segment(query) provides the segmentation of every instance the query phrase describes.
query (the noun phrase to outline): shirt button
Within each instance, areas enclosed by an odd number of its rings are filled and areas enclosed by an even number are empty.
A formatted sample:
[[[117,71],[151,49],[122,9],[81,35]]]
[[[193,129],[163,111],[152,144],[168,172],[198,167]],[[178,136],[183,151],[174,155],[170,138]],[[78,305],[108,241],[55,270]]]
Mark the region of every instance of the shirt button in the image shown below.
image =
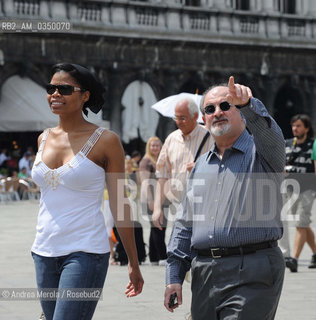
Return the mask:
[[[212,215],[211,220],[214,220],[214,217]]]
[[[213,235],[209,235],[209,238],[212,239],[213,237]]]
[[[224,168],[224,165],[222,163],[221,168]]]
[[[215,198],[214,202],[218,202],[217,198],[216,200]]]

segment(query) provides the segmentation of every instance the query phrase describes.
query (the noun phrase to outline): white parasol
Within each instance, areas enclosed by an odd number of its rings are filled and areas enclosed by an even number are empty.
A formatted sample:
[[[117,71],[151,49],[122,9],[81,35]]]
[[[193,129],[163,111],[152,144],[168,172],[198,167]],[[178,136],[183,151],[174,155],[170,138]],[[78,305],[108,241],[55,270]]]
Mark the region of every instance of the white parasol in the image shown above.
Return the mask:
[[[180,101],[186,98],[191,98],[197,104],[199,111],[199,116],[197,121],[200,123],[203,123],[202,116],[202,114],[199,107],[202,96],[197,94],[183,93],[178,93],[180,94],[170,96],[163,99],[157,102],[153,105],[150,107],[157,111],[162,115],[166,117],[171,117],[172,119],[175,115],[175,107],[179,101]]]

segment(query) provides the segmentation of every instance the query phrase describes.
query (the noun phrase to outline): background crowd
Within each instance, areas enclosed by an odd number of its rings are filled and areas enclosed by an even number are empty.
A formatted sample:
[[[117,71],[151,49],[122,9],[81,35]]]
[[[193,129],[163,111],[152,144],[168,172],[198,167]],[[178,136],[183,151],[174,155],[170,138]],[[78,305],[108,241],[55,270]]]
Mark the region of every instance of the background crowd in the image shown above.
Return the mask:
[[[5,148],[1,150],[0,157],[0,201],[7,201],[24,199],[37,198],[39,197],[39,189],[33,181],[32,182],[31,173],[32,168],[35,158],[35,153],[32,147],[28,147],[26,151],[21,156],[15,152],[14,153]]]

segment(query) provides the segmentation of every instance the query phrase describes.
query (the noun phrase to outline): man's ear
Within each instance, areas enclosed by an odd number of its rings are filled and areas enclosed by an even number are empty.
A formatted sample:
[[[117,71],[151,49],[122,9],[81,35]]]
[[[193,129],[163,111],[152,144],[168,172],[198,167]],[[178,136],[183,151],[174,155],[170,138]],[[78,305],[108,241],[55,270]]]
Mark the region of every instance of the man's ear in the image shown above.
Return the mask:
[[[198,111],[197,113],[195,113],[193,118],[196,122],[197,120],[199,115]]]

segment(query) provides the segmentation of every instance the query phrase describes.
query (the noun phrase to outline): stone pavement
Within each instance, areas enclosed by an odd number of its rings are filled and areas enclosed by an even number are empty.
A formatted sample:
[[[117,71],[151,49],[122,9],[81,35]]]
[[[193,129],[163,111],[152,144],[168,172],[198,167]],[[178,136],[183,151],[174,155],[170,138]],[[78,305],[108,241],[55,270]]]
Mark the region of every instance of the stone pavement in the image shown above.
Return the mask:
[[[10,204],[0,204],[0,246],[1,250],[0,267],[0,320],[38,320],[41,310],[38,300],[11,300],[1,301],[2,288],[35,288],[35,274],[30,249],[34,238],[38,205],[36,201],[28,201],[14,202]],[[145,282],[143,292],[140,296],[128,299],[124,297],[125,286],[128,281],[127,268],[119,266],[110,266],[107,277],[102,298],[97,307],[94,318],[95,320],[112,319],[129,319],[164,320],[171,319],[175,320],[186,319],[190,306],[190,283],[184,283],[184,304],[172,314],[166,311],[163,305],[164,283],[165,272],[164,267],[152,266],[145,264],[141,268]],[[299,263],[299,272],[295,274],[286,270],[284,287],[277,313],[276,320],[316,320],[316,270],[307,268],[311,253],[309,247],[305,246]],[[148,242],[149,229],[147,223],[143,221],[145,242]],[[290,225],[290,237],[292,245],[295,228]],[[316,224],[314,220],[312,227],[316,232]],[[169,228],[167,234],[171,234]],[[257,320],[255,314],[253,319]]]

